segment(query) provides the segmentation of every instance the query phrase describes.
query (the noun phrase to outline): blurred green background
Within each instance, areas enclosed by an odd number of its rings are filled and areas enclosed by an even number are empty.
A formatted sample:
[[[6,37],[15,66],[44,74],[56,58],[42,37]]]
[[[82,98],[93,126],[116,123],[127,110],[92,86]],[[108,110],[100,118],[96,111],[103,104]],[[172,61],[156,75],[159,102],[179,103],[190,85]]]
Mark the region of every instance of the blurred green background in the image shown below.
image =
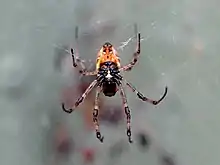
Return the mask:
[[[164,87],[168,85],[168,97],[157,107],[143,103],[131,92],[127,90],[129,105],[132,110],[134,131],[140,127],[151,127],[154,131],[156,137],[160,144],[174,155],[180,165],[219,165],[220,139],[220,110],[218,102],[220,98],[219,82],[220,78],[220,57],[218,53],[220,41],[220,12],[219,8],[220,2],[216,0],[165,0],[115,0],[109,1],[93,0],[65,0],[61,1],[51,0],[1,0],[0,5],[0,100],[0,165],[47,165],[53,152],[52,141],[52,134],[54,126],[61,121],[67,122],[71,133],[79,139],[87,139],[88,144],[96,145],[100,150],[100,154],[104,154],[109,142],[116,137],[110,138],[117,131],[121,137],[126,138],[124,127],[119,130],[112,130],[101,126],[105,138],[105,144],[100,144],[94,135],[78,134],[83,127],[81,116],[77,113],[70,115],[62,112],[60,106],[60,93],[62,89],[71,78],[69,72],[61,73],[54,70],[54,63],[55,45],[71,45],[74,41],[74,29],[77,24],[84,31],[89,30],[98,20],[107,21],[108,26],[114,26],[114,33],[103,35],[96,40],[93,45],[83,42],[79,45],[82,58],[95,60],[97,51],[105,40],[109,40],[116,46],[133,35],[132,24],[136,22],[142,35],[145,39],[142,43],[142,50],[139,64],[130,72],[124,75],[130,81],[141,91],[148,96],[156,99],[162,94]],[[116,164],[139,165],[145,164],[158,165],[154,152],[142,153],[138,151],[136,147],[131,145],[131,150],[122,157]],[[120,54],[123,64],[130,60],[135,47],[134,43],[130,43]],[[77,155],[62,164],[80,164]],[[101,155],[96,164],[104,165],[108,163],[107,157]],[[71,63],[68,64],[67,68],[71,69]]]

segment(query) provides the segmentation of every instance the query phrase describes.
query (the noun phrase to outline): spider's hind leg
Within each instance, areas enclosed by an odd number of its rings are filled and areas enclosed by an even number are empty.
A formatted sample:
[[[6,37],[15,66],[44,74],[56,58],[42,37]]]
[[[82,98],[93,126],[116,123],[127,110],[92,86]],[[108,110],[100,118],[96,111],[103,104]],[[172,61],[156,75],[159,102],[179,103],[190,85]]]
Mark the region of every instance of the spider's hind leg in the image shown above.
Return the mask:
[[[104,137],[101,135],[99,127],[98,115],[99,113],[99,105],[98,105],[100,93],[101,93],[101,87],[98,87],[96,92],[95,103],[93,111],[93,121],[95,125],[96,134],[97,138],[101,141],[99,142],[103,142]]]
[[[129,142],[131,143],[133,142],[131,136],[131,114],[127,103],[127,99],[124,89],[122,85],[121,84],[119,88],[120,90],[120,94],[122,98],[124,110],[125,113],[127,118],[127,134]]]
[[[148,102],[154,105],[156,105],[160,103],[166,96],[167,94],[168,88],[166,85],[165,90],[165,91],[163,95],[160,99],[156,100],[151,99],[146,97],[141,93],[130,83],[126,80],[124,79],[125,82],[128,87],[134,92],[135,92],[139,99],[141,99],[143,101]]]

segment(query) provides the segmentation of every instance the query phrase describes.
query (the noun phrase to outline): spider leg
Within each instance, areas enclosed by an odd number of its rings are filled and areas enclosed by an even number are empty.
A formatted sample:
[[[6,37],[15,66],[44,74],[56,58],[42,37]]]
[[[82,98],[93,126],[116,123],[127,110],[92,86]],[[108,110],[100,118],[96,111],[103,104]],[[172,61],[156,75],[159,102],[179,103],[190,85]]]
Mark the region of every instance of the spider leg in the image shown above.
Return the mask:
[[[128,64],[124,66],[121,66],[123,67],[119,70],[124,71],[129,71],[134,67],[138,60],[140,53],[140,47],[141,37],[140,33],[137,34],[136,32],[137,36],[137,47],[135,52],[134,52],[132,61]],[[135,25],[135,31],[137,31],[137,27]]]
[[[131,114],[127,103],[127,99],[124,89],[122,85],[120,85],[119,88],[121,97],[122,97],[123,104],[125,115],[126,113],[127,121],[127,134],[129,142],[131,143],[133,142],[131,138]]]
[[[87,70],[83,62],[80,58],[80,57],[75,55],[73,48],[71,48],[70,52],[71,52],[73,67],[78,68],[80,74],[84,76],[96,75],[96,71],[92,71],[92,72],[87,71]],[[76,54],[79,54],[78,49],[78,26],[76,26],[75,31],[76,48]],[[77,63],[81,64],[80,65],[80,67],[79,67]]]
[[[88,71],[87,70],[82,61],[79,57],[75,57],[75,55],[73,50],[71,47],[71,51],[72,59],[73,67],[77,68],[78,69],[80,74],[84,76],[88,76],[95,75],[98,73],[95,71],[90,71],[92,72]],[[81,67],[81,68],[76,64],[79,63],[80,63]]]
[[[138,98],[142,100],[150,103],[154,105],[156,105],[160,103],[165,97],[167,94],[168,88],[166,85],[165,90],[165,91],[162,97],[158,100],[153,100],[146,97],[142,94],[130,83],[126,80],[124,79],[125,82],[128,87],[134,92],[135,92],[138,97]]]
[[[75,109],[76,108],[84,101],[86,97],[92,89],[96,86],[97,82],[97,80],[94,80],[85,91],[81,96],[82,97],[77,98],[79,99],[77,100],[72,108],[68,109],[65,108],[64,103],[62,103],[62,107],[63,111],[67,112],[68,113],[72,113]]]
[[[96,135],[96,137],[101,141],[99,142],[103,142],[104,137],[101,135],[99,127],[98,115],[99,111],[99,105],[98,105],[100,93],[101,93],[101,87],[99,86],[96,91],[95,103],[93,113],[93,121],[95,125]]]

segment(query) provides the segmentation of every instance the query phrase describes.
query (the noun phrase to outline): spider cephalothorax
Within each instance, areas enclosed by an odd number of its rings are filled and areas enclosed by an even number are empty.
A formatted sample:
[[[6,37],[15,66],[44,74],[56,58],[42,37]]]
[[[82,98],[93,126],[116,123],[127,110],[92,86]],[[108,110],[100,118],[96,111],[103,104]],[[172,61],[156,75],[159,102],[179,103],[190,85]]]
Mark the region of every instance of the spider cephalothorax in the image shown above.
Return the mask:
[[[78,68],[80,73],[85,76],[96,75],[96,79],[92,82],[79,99],[76,101],[74,106],[70,109],[65,109],[63,102],[62,104],[62,108],[65,112],[70,113],[76,109],[84,100],[90,91],[95,87],[97,87],[96,92],[95,103],[93,111],[93,120],[95,125],[96,135],[99,140],[103,143],[103,137],[100,132],[98,118],[99,111],[99,107],[98,102],[100,93],[103,92],[105,96],[111,97],[115,95],[117,91],[120,91],[120,95],[122,99],[124,111],[126,115],[127,119],[127,135],[130,143],[132,142],[131,137],[131,125],[130,127],[131,116],[127,101],[126,95],[124,89],[124,83],[142,100],[151,104],[156,105],[162,101],[165,97],[167,93],[167,86],[163,95],[159,100],[153,100],[146,97],[137,90],[134,86],[121,76],[120,72],[125,71],[130,71],[134,66],[137,62],[140,54],[140,32],[137,35],[137,48],[133,55],[132,61],[128,64],[124,66],[120,66],[120,59],[117,52],[111,43],[107,42],[103,45],[98,53],[97,57],[96,66],[96,70],[92,72],[87,71],[85,67],[78,57],[77,61],[81,66],[81,70],[75,60],[75,56],[72,48],[71,51],[73,62],[73,66]]]

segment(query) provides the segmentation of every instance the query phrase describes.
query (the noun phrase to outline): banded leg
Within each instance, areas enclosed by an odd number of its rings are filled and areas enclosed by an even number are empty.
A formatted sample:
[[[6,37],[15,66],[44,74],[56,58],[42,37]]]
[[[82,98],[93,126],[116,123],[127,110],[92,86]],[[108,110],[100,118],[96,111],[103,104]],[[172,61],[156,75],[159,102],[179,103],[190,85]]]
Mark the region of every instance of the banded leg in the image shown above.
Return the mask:
[[[86,97],[92,89],[96,86],[97,82],[97,80],[94,80],[85,91],[81,96],[82,97],[77,98],[79,99],[77,100],[72,108],[68,109],[65,108],[64,103],[62,103],[62,107],[63,111],[67,112],[68,113],[72,113],[75,109],[76,108],[84,101]]]
[[[73,67],[77,68],[78,69],[80,74],[84,76],[88,76],[95,75],[98,73],[96,71],[92,71],[92,72],[87,71],[87,70],[82,61],[78,56],[76,59],[74,52],[72,48],[71,49],[71,53],[72,57]],[[76,64],[79,63],[80,63],[81,67],[81,68]]]
[[[96,71],[91,72],[87,71],[87,70],[84,64],[83,65],[83,61],[79,58],[81,57],[76,56],[72,48],[71,49],[71,53],[72,57],[73,67],[78,68],[80,74],[84,76],[95,75],[96,75]],[[77,52],[75,53],[79,54],[78,49],[78,26],[76,26],[75,31],[75,36],[76,46],[76,50]],[[81,68],[76,64],[79,63],[81,67]]]
[[[137,47],[135,53],[133,54],[133,58],[131,62],[128,64],[122,67],[120,70],[125,71],[129,71],[134,67],[138,60],[140,53],[140,48],[141,36],[139,32],[137,35]],[[137,28],[136,26],[135,28]],[[136,29],[135,31],[137,31]]]
[[[153,100],[146,97],[142,94],[130,83],[126,80],[124,78],[124,80],[126,84],[132,91],[136,93],[136,94],[139,98],[140,99],[144,101],[148,102],[154,105],[156,105],[160,103],[165,97],[167,94],[168,88],[166,85],[165,90],[165,91],[162,97],[158,100]]]
[[[96,93],[95,102],[93,113],[93,121],[95,125],[96,137],[101,141],[99,142],[103,142],[104,137],[101,135],[99,127],[98,114],[99,116],[99,105],[98,105],[100,93],[101,93],[101,88],[100,85],[97,89]]]
[[[127,118],[127,134],[129,142],[131,143],[133,142],[131,138],[131,114],[127,103],[127,99],[124,89],[122,85],[120,85],[119,90],[120,90],[120,94],[122,98],[124,110]]]

